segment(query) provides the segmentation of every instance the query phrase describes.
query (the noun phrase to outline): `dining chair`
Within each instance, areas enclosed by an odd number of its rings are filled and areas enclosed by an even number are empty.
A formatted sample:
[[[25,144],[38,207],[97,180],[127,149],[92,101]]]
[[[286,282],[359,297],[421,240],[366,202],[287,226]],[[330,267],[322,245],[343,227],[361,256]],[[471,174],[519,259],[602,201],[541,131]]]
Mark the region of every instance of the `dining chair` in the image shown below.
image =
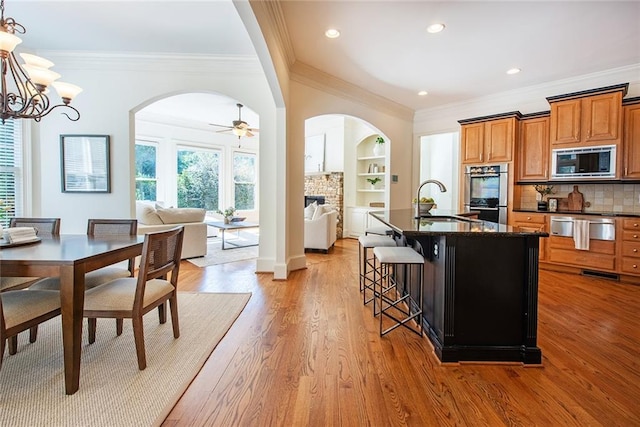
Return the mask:
[[[181,226],[168,230],[145,234],[140,264],[137,278],[120,278],[89,290],[85,294],[84,315],[89,321],[88,337],[90,345],[95,342],[96,334],[97,318],[114,318],[118,319],[131,318],[132,322],[139,370],[144,370],[146,366],[143,323],[143,318],[145,314],[169,301],[174,339],[179,337],[179,329],[177,299],[177,287],[184,230]],[[163,323],[167,320],[161,318],[159,323]]]
[[[33,327],[60,314],[61,310],[59,293],[54,291],[41,291],[15,290],[0,293],[0,367],[1,369],[5,346],[5,342],[8,341],[9,354],[15,354],[17,351],[17,339],[18,333]]]
[[[51,238],[60,234],[60,218],[33,218],[18,217],[10,219],[10,227],[32,227],[36,228],[38,237],[45,238]]]
[[[91,237],[99,237],[120,236],[124,235],[133,236],[137,235],[137,219],[89,219],[87,226],[87,235]],[[91,289],[95,287],[116,279],[134,276],[135,258],[128,260],[128,268],[124,268],[120,266],[108,266],[85,274],[85,290]],[[28,288],[35,290],[60,290],[60,281],[59,277],[50,277],[39,280]],[[123,326],[122,319],[117,319],[116,324],[117,335],[121,335]],[[33,329],[31,335],[37,334],[37,327]]]

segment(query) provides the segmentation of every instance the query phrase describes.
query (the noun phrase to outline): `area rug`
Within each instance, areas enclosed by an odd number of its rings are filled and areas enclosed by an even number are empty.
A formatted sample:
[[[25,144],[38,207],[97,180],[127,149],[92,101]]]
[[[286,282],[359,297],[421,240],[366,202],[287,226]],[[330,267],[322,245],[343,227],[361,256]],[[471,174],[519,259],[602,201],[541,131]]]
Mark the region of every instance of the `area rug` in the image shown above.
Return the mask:
[[[225,237],[225,247],[229,249],[221,250],[221,238],[208,238],[207,253],[204,257],[191,258],[186,260],[199,267],[203,267],[257,258],[258,256],[258,246],[252,246],[235,248],[229,243],[241,244],[239,245],[253,244],[257,243],[258,236],[254,235],[241,233],[239,237],[234,235]]]
[[[0,376],[0,426],[145,426],[160,425],[244,308],[251,294],[179,293],[180,338],[174,340],[170,320],[160,326],[156,312],[145,315],[145,336],[147,367],[143,372],[138,370],[131,322],[126,320],[123,334],[118,337],[115,333],[115,321],[111,319],[98,319],[97,340],[91,345],[86,344],[86,321],[84,325],[80,387],[78,392],[70,396],[65,395],[60,317],[40,324],[37,343],[28,344],[28,334],[20,334],[18,354],[10,356],[6,350]]]

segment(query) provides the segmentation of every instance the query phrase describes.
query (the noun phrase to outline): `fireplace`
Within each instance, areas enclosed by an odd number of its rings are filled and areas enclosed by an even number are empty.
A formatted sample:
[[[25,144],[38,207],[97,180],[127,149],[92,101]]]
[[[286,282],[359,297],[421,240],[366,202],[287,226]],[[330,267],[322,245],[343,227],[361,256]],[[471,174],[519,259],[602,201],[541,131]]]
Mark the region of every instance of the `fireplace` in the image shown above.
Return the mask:
[[[305,194],[305,208],[314,202],[315,202],[319,205],[325,204],[325,196],[316,196],[314,195],[310,196],[306,196]]]

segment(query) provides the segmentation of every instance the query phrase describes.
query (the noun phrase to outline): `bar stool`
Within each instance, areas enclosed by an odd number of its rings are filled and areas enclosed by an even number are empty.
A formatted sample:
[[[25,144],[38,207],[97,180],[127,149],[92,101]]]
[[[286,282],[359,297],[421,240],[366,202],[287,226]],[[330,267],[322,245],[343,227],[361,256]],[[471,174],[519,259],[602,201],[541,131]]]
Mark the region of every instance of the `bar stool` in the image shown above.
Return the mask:
[[[380,314],[380,337],[400,326],[404,326],[422,337],[423,289],[424,257],[410,247],[376,247],[372,250],[374,255],[373,276],[374,296],[379,304],[379,312],[374,298],[374,314]],[[419,270],[418,278],[419,300],[415,301],[406,288],[412,280],[416,265]],[[396,272],[398,268],[405,268],[404,280],[405,290],[398,290],[397,283],[389,272],[391,266]],[[383,318],[389,318],[395,323],[391,326],[383,330]],[[409,322],[415,319],[417,323],[416,328]],[[412,303],[419,307],[412,313]],[[377,285],[379,290],[374,290]]]
[[[367,235],[371,234],[385,236],[389,235],[389,236],[393,234],[393,230],[389,227],[385,226],[375,226],[365,229],[365,235]]]
[[[359,236],[359,269],[360,291],[363,292],[363,303],[365,305],[373,299],[373,297],[368,299],[366,291],[367,289],[374,290],[373,285],[373,279],[371,275],[373,271],[374,263],[374,258],[368,250],[379,246],[388,247],[395,247],[396,243],[394,239],[388,236],[372,235]]]

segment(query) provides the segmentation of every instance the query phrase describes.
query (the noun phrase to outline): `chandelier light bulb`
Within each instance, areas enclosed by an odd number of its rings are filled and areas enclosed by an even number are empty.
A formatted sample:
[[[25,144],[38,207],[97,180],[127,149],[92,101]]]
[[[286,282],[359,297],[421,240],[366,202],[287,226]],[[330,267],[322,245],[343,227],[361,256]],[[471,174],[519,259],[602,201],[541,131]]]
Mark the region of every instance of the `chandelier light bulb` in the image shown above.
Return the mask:
[[[19,63],[14,52],[15,47],[23,41],[14,33],[22,34],[26,33],[26,29],[12,18],[5,18],[4,11],[4,0],[0,0],[0,67],[2,74],[0,81],[0,120],[3,124],[8,119],[32,119],[37,122],[56,108],[62,107],[67,111],[72,111],[73,117],[63,111],[62,114],[66,115],[71,121],[77,121],[80,117],[78,110],[69,105],[73,98],[83,90],[79,87],[68,83],[61,82],[53,83],[62,76],[49,69],[55,64],[44,58],[26,53],[19,53],[25,64]],[[48,87],[53,84],[62,99],[61,103],[53,104],[48,96],[49,92]]]

